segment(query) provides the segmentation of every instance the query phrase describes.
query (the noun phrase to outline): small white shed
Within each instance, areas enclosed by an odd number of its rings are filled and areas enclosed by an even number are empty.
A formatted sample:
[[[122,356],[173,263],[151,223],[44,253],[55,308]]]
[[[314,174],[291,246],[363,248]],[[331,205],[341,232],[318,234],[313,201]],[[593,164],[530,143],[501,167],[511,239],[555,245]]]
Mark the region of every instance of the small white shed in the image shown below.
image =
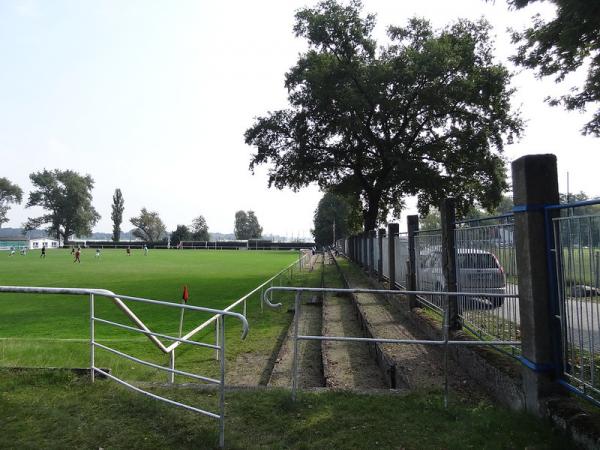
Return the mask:
[[[34,238],[29,240],[29,246],[28,246],[30,250],[41,249],[45,243],[46,249],[55,249],[60,248],[60,244],[61,244],[58,240],[50,238]]]

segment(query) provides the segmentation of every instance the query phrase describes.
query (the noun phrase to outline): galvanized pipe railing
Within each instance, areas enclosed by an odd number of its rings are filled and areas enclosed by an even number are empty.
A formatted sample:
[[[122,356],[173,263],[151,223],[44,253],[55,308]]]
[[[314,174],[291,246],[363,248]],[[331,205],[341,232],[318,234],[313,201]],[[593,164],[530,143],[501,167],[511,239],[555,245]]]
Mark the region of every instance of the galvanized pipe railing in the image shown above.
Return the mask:
[[[148,328],[127,306],[116,294],[108,290],[100,289],[70,288],[36,287],[8,286],[0,286],[0,292],[24,293],[45,294],[80,295],[99,295],[111,298],[114,304],[125,313],[125,314],[139,329],[150,332]],[[146,335],[152,343],[164,353],[168,353],[167,348],[154,336],[150,333]]]
[[[26,287],[20,286],[0,286],[0,293],[56,294],[61,295],[89,295],[90,310],[90,371],[91,381],[95,381],[95,374],[98,373],[146,396],[219,420],[219,446],[224,447],[224,427],[225,407],[224,396],[225,374],[225,316],[234,317],[242,322],[242,339],[246,338],[249,328],[247,320],[242,314],[228,311],[128,296],[119,296],[111,291],[100,289],[69,288]],[[97,342],[95,338],[95,326],[96,322],[143,334],[162,349],[166,349],[158,337],[162,337],[180,343],[185,343],[215,349],[219,352],[220,366],[220,376],[219,380],[183,371],[174,369],[174,352],[170,353],[171,367],[167,368],[151,362],[140,359]],[[175,374],[188,377],[205,382],[219,385],[219,414],[214,413],[160,396],[144,390],[113,375],[95,365],[95,348],[100,348],[111,353],[137,363],[169,372],[172,380]],[[214,314],[219,324],[219,333],[216,345],[191,340],[159,333],[153,332],[121,301],[126,300],[173,308],[185,309]],[[102,296],[112,299],[139,328],[96,317],[95,312],[95,296]]]
[[[444,347],[444,406],[448,407],[448,349],[449,345],[460,346],[476,346],[520,345],[520,341],[500,341],[472,340],[466,341],[449,339],[448,303],[447,298],[452,295],[507,297],[519,297],[515,294],[494,294],[466,292],[420,291],[373,289],[359,288],[318,288],[296,287],[271,287],[265,291],[263,301],[271,308],[281,308],[281,303],[274,304],[270,301],[269,294],[273,291],[295,292],[295,309],[293,327],[293,350],[292,373],[292,399],[296,400],[298,385],[298,340],[305,340],[358,342],[418,345],[435,345]],[[446,295],[446,304],[443,325],[443,338],[439,340],[428,340],[350,337],[340,336],[314,336],[298,334],[302,292],[341,293],[364,293],[394,295],[405,295],[409,294],[420,295]]]

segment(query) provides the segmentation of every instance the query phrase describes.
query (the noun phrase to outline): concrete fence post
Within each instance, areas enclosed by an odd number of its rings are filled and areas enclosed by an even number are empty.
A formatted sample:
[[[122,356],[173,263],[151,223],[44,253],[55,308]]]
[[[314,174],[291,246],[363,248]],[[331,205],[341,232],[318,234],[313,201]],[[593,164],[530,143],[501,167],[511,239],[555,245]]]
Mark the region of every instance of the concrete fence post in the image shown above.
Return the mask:
[[[375,239],[377,236],[377,230],[369,230],[367,236],[369,253],[368,254],[368,272],[370,277],[375,277],[376,268],[375,263],[376,265],[375,258]]]
[[[395,243],[395,239],[399,232],[399,224],[393,223],[389,223],[387,232],[388,240],[388,245],[387,252],[388,250],[389,273],[389,289],[396,289],[396,272],[395,268],[396,266]]]
[[[523,156],[512,163],[512,172],[515,225],[515,242],[518,273],[519,310],[521,330],[523,373],[523,382],[526,410],[540,416],[544,398],[556,391],[558,385],[553,382],[553,375],[559,363],[553,344],[553,337],[559,339],[560,327],[554,327],[551,311],[549,284],[551,274],[547,264],[546,230],[543,205],[559,203],[557,164],[555,154]]]
[[[440,205],[440,210],[442,234],[442,271],[444,279],[446,292],[457,292],[456,265],[456,257],[455,238],[454,231],[456,218],[455,209],[455,199],[451,198],[445,198]],[[449,326],[451,330],[457,330],[461,329],[458,307],[458,300],[457,296],[448,296],[447,299],[449,312]]]
[[[364,231],[361,235],[362,249],[362,256],[361,260],[363,268],[368,271],[368,231]]]
[[[419,219],[418,215],[409,215],[407,218],[408,242],[408,261],[409,259],[407,278],[407,290],[417,290],[416,279],[416,257],[415,236],[419,229]],[[416,295],[412,294],[408,295],[409,301],[409,307],[414,308],[418,306]]]
[[[383,272],[383,239],[386,235],[386,231],[384,228],[380,228],[377,235],[378,253],[377,268],[378,280],[381,281],[384,279]]]

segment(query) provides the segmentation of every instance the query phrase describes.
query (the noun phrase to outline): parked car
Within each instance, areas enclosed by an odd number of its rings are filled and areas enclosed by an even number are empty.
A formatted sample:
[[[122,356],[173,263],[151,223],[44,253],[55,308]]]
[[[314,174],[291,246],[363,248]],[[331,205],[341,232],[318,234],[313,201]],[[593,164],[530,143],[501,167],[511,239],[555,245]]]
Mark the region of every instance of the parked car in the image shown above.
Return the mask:
[[[495,294],[504,294],[506,287],[506,278],[504,270],[497,257],[492,253],[484,250],[474,249],[458,249],[456,257],[457,275],[457,285],[458,291],[467,292],[477,292]],[[446,288],[442,270],[442,254],[440,249],[431,249],[420,255],[420,263],[416,273],[421,290],[445,291]],[[502,306],[504,297],[481,297],[475,298],[470,297],[464,299],[477,302],[479,306],[490,306],[496,308]],[[439,297],[433,300],[441,301]]]

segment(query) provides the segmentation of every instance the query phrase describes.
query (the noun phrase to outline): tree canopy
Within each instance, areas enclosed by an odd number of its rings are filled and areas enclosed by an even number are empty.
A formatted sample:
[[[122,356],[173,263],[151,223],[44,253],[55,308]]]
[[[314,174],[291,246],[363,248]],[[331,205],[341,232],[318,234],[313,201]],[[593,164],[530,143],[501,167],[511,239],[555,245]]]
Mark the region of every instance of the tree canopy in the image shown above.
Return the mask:
[[[185,225],[177,225],[176,230],[172,232],[170,237],[171,239],[171,245],[177,246],[181,241],[185,241],[190,240],[191,234],[189,228]]]
[[[130,222],[136,227],[132,232],[134,236],[149,242],[155,242],[159,241],[166,231],[166,227],[160,218],[158,213],[153,211],[149,211],[145,208],[141,208],[140,215],[130,219]]]
[[[191,232],[191,236],[192,240],[199,241],[209,241],[210,239],[209,229],[205,218],[201,214],[192,221]]]
[[[240,210],[235,213],[234,233],[236,238],[241,240],[254,239],[261,238],[263,229],[260,225],[254,211],[246,211]]]
[[[17,204],[21,203],[22,199],[23,192],[21,188],[17,185],[11,182],[6,178],[0,177],[0,228],[4,222],[8,222],[7,214],[10,208],[9,205],[12,204]]]
[[[90,175],[83,176],[71,170],[57,170],[49,171],[45,169],[43,171],[30,174],[30,179],[34,187],[30,193],[26,207],[39,206],[48,211],[48,213],[38,217],[28,219],[24,226],[26,230],[36,229],[47,224],[46,231],[67,243],[71,235],[85,236],[91,234],[92,228],[101,217],[92,205],[92,190],[95,183]]]
[[[583,86],[573,87],[569,93],[557,98],[546,98],[551,105],[562,105],[568,110],[585,110],[588,105],[597,105],[600,100],[600,2],[577,0],[547,0],[556,6],[556,15],[552,20],[544,21],[539,14],[532,18],[531,26],[520,32],[514,32],[512,37],[513,43],[519,44],[517,53],[512,59],[515,63],[524,67],[536,70],[538,77],[554,77],[556,82],[563,82],[567,75],[581,68],[587,68],[587,77]],[[600,107],[582,130],[583,133],[600,136]],[[520,9],[537,0],[507,0],[511,6]]]
[[[122,219],[124,208],[124,201],[121,190],[117,188],[114,193],[113,198],[111,217],[113,225],[112,242],[119,242],[120,239]]]
[[[497,207],[493,209],[484,210],[477,206],[470,207],[467,211],[457,215],[457,220],[462,220],[483,219],[503,215],[511,212],[513,208],[513,201],[512,196],[507,195],[503,195]],[[423,215],[419,218],[420,230],[428,230],[439,229],[441,226],[441,218],[439,209],[433,206],[426,215]],[[478,226],[479,224],[473,222],[473,226]],[[490,224],[493,222],[487,222]],[[468,223],[466,226],[470,226]]]
[[[314,214],[314,228],[312,232],[316,244],[320,246],[333,244],[333,228],[335,224],[335,239],[344,238],[360,231],[360,212],[347,200],[343,197],[330,192],[326,192],[319,202]]]
[[[308,41],[309,49],[286,74],[285,81],[290,107],[258,118],[245,134],[246,143],[257,148],[250,161],[251,170],[262,164],[269,164],[268,184],[277,188],[290,187],[295,190],[314,182],[324,189],[355,197],[361,202],[365,229],[375,229],[379,217],[387,217],[388,210],[398,217],[406,196],[417,194],[419,210],[423,213],[446,196],[457,197],[461,211],[476,202],[486,207],[494,207],[507,187],[505,162],[501,155],[505,142],[511,142],[522,130],[522,120],[511,109],[510,75],[507,69],[493,60],[493,44],[489,36],[490,26],[483,20],[476,22],[462,20],[441,30],[434,30],[426,20],[413,18],[403,27],[388,27],[389,44],[379,47],[372,36],[375,20],[373,15],[362,16],[359,0],[343,6],[332,0],[327,0],[312,8],[303,9],[296,13],[295,33]]]

